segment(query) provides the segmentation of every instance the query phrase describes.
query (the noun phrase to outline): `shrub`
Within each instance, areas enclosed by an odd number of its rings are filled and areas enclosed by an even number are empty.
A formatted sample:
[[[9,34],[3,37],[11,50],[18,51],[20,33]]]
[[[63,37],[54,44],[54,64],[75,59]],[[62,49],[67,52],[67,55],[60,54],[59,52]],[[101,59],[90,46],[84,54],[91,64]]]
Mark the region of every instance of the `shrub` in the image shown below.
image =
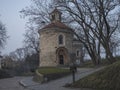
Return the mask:
[[[0,69],[0,79],[7,78],[13,77],[12,76],[9,72],[9,71],[4,69]]]

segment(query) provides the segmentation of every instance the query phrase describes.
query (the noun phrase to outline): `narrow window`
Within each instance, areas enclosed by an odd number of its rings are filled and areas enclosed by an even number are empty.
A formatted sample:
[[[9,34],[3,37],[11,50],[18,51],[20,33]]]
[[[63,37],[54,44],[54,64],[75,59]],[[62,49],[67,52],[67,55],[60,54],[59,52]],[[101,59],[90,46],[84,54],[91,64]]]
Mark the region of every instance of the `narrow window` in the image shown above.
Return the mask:
[[[79,56],[79,50],[77,50],[76,55],[77,56]]]
[[[59,44],[63,44],[63,35],[59,35]]]
[[[55,20],[55,15],[52,15],[52,20]]]

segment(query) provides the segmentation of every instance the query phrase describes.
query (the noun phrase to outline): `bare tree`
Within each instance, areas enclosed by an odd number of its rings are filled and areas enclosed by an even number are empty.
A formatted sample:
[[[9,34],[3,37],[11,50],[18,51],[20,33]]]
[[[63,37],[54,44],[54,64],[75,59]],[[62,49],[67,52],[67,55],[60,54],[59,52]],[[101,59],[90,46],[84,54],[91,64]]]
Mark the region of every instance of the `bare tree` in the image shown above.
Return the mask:
[[[15,63],[11,57],[7,55],[4,55],[1,61],[2,68],[4,68],[11,69],[15,67]]]
[[[118,3],[119,0],[97,0],[50,0],[47,4],[46,1],[48,0],[31,0],[33,1],[33,5],[22,10],[21,12],[25,17],[29,17],[29,23],[31,23],[34,25],[38,25],[35,27],[39,27],[37,29],[40,27],[44,26],[46,24],[50,21],[48,17],[49,17],[49,12],[54,6],[58,6],[61,10],[61,11],[65,12],[64,17],[68,17],[64,21],[75,29],[74,33],[78,38],[84,45],[84,46],[88,52],[94,64],[96,64],[96,65],[100,63],[100,47],[101,45],[104,47],[106,55],[106,58],[112,63],[115,61],[113,57],[113,54],[110,47],[111,37],[118,27],[118,23],[120,18],[119,13],[120,9],[116,14],[115,10],[120,4],[120,3]],[[44,25],[40,22],[45,22]],[[81,33],[78,33],[79,32]]]
[[[59,0],[57,3],[62,9],[63,10],[68,12],[71,17],[72,17],[74,22],[78,22],[76,23],[80,26],[78,27],[82,27],[82,31],[84,32],[84,36],[85,40],[81,40],[81,38],[80,36],[76,34],[82,43],[84,43],[84,45],[86,48],[91,58],[95,58],[96,59],[100,57],[95,57],[99,55],[100,49],[100,43],[104,48],[106,53],[106,57],[112,64],[115,61],[113,57],[113,53],[111,52],[110,45],[110,41],[111,37],[118,27],[118,23],[120,20],[119,12],[120,10],[117,9],[117,14],[115,10],[115,9],[119,7],[120,5],[118,2],[118,0]],[[95,40],[96,38],[98,43],[99,42],[98,46],[96,46],[96,40]],[[98,50],[98,53],[94,53],[97,52]],[[83,42],[85,41],[86,39],[86,42]],[[80,28],[79,30],[81,30]],[[90,45],[91,44],[93,45]]]
[[[95,39],[97,39],[94,34],[91,30],[92,28],[91,29],[88,25],[90,24],[91,26],[91,20],[89,18],[87,13],[86,13],[84,8],[82,7],[81,9],[80,6],[82,6],[82,3],[79,3],[82,1],[78,2],[77,0],[66,1],[68,0],[60,0],[62,1],[58,0],[60,1],[56,2],[61,9],[66,12],[68,12],[68,13],[70,20],[69,22],[73,25],[71,25],[73,29],[74,28],[75,28],[74,31],[75,29],[74,33],[80,41],[81,42],[85,45],[84,46],[86,49],[94,64],[96,65],[100,64],[100,42],[97,40]],[[79,32],[81,33],[78,33]]]
[[[119,34],[120,36],[119,30],[117,31],[112,35],[110,45],[111,51],[113,52],[114,56],[117,56],[117,52],[119,52],[118,48],[120,44],[120,39]]]
[[[40,22],[42,22],[46,23],[46,24],[50,22],[49,16],[49,12],[52,8],[53,7],[51,3],[51,0],[50,1],[46,0],[31,0],[32,3],[33,4],[28,7],[24,8],[19,12],[21,13],[23,18],[28,17],[29,17],[28,23],[31,25],[32,24],[33,25],[34,24],[38,29],[42,27],[43,25],[44,24]]]
[[[19,74],[30,71],[31,69],[32,71],[35,70],[37,68],[39,63],[39,58],[38,60],[39,55],[35,53],[29,53],[28,48],[19,48],[9,54],[9,57],[14,61],[16,61],[16,68],[14,68],[15,72],[18,74]]]
[[[30,51],[31,49],[31,52],[35,53],[39,53],[39,41],[38,30],[35,30],[34,27],[31,26],[27,28],[29,29],[26,30],[25,36],[24,34],[25,38],[24,40],[25,46],[25,47],[29,49]]]
[[[26,48],[19,48],[17,49],[9,54],[9,55],[13,60],[20,61],[24,61],[27,55],[25,49]]]
[[[31,20],[33,24],[34,21],[38,26],[38,27],[43,25],[44,24],[40,22],[40,21],[44,22],[43,21],[46,23],[50,22],[49,21],[48,16],[49,18],[49,14],[48,14],[51,8],[54,7],[56,2],[54,1],[56,0],[51,0],[51,4],[49,0],[49,3],[46,3],[47,0],[43,1],[39,0],[33,0],[33,4],[36,6],[30,6],[28,9],[28,7],[22,10],[21,13],[25,15],[26,16],[30,16],[29,20],[31,24]],[[92,59],[94,63],[95,64],[99,64],[100,61],[99,60],[98,56],[100,56],[99,54],[99,49],[97,54],[97,51],[96,42],[93,36],[93,35],[89,29],[90,28],[85,28],[88,26],[84,24],[81,26],[78,25],[78,29],[81,30],[79,29],[83,29],[82,33],[80,34],[79,34],[75,32],[76,35],[83,44],[84,42],[84,45],[88,51],[88,52]],[[76,19],[73,19],[73,17],[67,15],[71,15],[70,14],[65,12],[66,13],[62,16],[69,16],[67,18],[69,19],[65,20],[67,19],[64,19],[64,22],[68,23],[67,24],[74,21],[76,22],[77,21],[77,17]],[[30,38],[32,34],[31,32],[31,35],[30,35],[26,33],[26,37],[30,39],[29,36]],[[29,28],[29,30],[33,30],[33,28]],[[27,41],[27,43],[26,41],[27,45],[29,40],[24,40]],[[79,24],[83,22],[77,22]],[[73,24],[73,26],[72,29],[74,26],[76,30],[76,28]],[[30,44],[28,45],[33,45],[31,44]],[[82,38],[85,37],[84,39]],[[39,21],[39,24],[38,22]]]
[[[47,22],[50,22],[49,15],[49,11],[52,7],[50,3],[52,2],[45,2],[48,0],[30,0],[32,1],[32,5],[29,5],[31,6],[25,8],[20,11],[20,13],[21,13],[23,17],[29,17],[29,19],[27,25],[26,24],[27,29],[25,35],[24,33],[25,39],[24,38],[25,48],[28,48],[29,50],[29,52],[33,53],[37,53],[38,55],[39,51],[39,41],[38,30],[45,25],[49,23]]]
[[[3,48],[6,43],[6,41],[8,37],[6,31],[5,25],[0,21],[0,48]]]

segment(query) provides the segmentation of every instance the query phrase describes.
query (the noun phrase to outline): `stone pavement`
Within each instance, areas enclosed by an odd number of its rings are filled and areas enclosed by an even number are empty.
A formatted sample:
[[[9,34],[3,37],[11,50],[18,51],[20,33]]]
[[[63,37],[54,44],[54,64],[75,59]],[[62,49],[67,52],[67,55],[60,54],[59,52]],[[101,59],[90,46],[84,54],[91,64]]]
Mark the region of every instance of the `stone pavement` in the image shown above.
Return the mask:
[[[27,77],[21,80],[20,83],[22,82],[22,85],[26,87],[27,89],[32,90],[92,90],[90,89],[81,89],[77,88],[79,89],[73,88],[67,88],[63,87],[65,84],[72,83],[72,75],[67,76],[56,80],[55,80],[42,84],[36,83],[32,81],[32,77]],[[81,78],[82,78],[90,74],[92,74],[92,73],[104,68],[104,67],[100,68],[95,68],[97,69],[89,68],[82,68],[78,69],[78,71],[75,75],[75,79],[78,80]]]
[[[29,90],[26,88],[22,87],[19,83],[20,80],[26,77],[16,77],[12,78],[0,79],[0,90]]]
[[[34,77],[27,77],[23,78],[23,79],[19,81],[20,85],[24,86],[22,87],[27,87],[31,86],[40,85],[39,83],[33,81],[32,78]]]

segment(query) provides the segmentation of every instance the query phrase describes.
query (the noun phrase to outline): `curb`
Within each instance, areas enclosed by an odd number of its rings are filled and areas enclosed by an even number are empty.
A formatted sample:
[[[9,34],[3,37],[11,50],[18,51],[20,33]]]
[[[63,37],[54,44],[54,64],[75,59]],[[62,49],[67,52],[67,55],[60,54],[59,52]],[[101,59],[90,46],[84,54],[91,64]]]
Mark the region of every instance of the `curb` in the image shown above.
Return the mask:
[[[40,83],[37,83],[28,78],[26,79],[27,78],[20,80],[19,83],[20,85],[26,88],[27,87],[33,86],[40,85]]]
[[[22,81],[23,80],[19,81],[19,84],[24,87],[26,88],[28,86]]]

